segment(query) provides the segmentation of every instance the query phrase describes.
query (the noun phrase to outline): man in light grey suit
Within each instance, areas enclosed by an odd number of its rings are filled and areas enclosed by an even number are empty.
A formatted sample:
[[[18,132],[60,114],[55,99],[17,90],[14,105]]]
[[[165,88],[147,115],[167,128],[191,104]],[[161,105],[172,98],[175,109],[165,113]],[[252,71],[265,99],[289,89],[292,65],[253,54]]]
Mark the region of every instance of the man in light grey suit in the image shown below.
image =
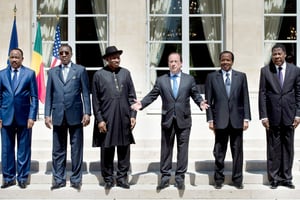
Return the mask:
[[[185,184],[184,181],[188,163],[188,148],[190,132],[192,125],[190,103],[190,96],[201,109],[206,109],[208,106],[198,91],[194,78],[187,74],[181,72],[182,64],[182,59],[180,53],[171,53],[168,58],[168,62],[170,73],[158,77],[153,88],[141,101],[138,101],[131,106],[135,110],[143,109],[153,102],[160,94],[162,101],[161,135],[161,146],[160,169],[162,175],[160,183],[157,187],[158,190],[168,187],[171,174],[173,149],[175,136],[177,140],[177,166],[175,174],[176,187],[181,190],[185,188]]]
[[[276,44],[272,49],[272,59],[269,65],[264,66],[261,70],[260,76],[259,95],[259,116],[262,121],[263,126],[266,128],[267,146],[267,166],[268,178],[272,189],[276,189],[280,184],[292,189],[296,188],[292,182],[292,170],[294,155],[294,134],[295,128],[300,124],[300,69],[293,64],[288,63],[285,61],[286,55],[286,50],[284,45],[280,44]]]
[[[70,177],[71,187],[80,190],[82,182],[82,170],[81,170],[83,159],[83,127],[88,125],[90,121],[91,109],[88,75],[84,67],[71,62],[72,52],[71,46],[67,45],[62,45],[59,50],[60,59],[63,64],[49,70],[46,92],[45,113],[45,123],[48,128],[52,128],[53,123],[53,141],[52,162],[54,183],[52,185],[51,189],[57,189],[66,186],[66,168],[67,146],[67,142],[68,130],[70,135],[72,169],[72,173]]]
[[[230,138],[230,144],[232,156],[232,181],[234,186],[239,189],[243,189],[243,131],[247,130],[249,121],[251,118],[248,88],[246,74],[232,69],[232,66],[234,62],[234,56],[232,52],[228,51],[221,52],[219,57],[221,68],[222,69],[211,73],[207,76],[205,87],[205,97],[210,106],[206,113],[210,129],[214,131],[215,137],[214,151],[213,151],[215,159],[215,172],[214,176],[216,189],[221,189],[224,182],[224,161],[226,154],[228,141]]]

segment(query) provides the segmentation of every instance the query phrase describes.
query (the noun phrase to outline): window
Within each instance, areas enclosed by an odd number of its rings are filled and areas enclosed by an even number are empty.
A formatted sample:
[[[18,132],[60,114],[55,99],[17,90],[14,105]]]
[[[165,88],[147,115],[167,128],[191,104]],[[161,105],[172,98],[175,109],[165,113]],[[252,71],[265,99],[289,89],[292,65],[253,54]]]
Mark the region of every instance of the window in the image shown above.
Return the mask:
[[[193,75],[201,92],[204,93],[204,84],[208,73],[219,68],[219,54],[223,48],[223,18],[224,0],[191,0],[187,1],[179,0],[147,0],[147,13],[148,35],[147,45],[148,55],[147,65],[149,68],[149,79],[150,85],[154,84],[156,77],[168,72],[168,67],[167,60],[168,54],[174,51],[182,54],[183,60],[183,72]]]
[[[61,30],[61,43],[67,43],[71,45],[73,49],[73,55],[72,60],[76,63],[80,64],[86,67],[91,83],[93,74],[100,67],[104,66],[102,55],[108,43],[108,23],[107,4],[107,0],[64,0],[58,1],[38,0],[34,0],[34,8],[35,12],[34,21],[39,19],[40,23],[43,41],[43,59],[45,63],[45,67],[49,68],[51,61],[55,30],[57,23],[59,23]]]
[[[267,64],[270,62],[271,56],[271,50],[272,46],[276,43],[281,43],[285,45],[287,52],[287,56],[286,60],[295,64],[300,62],[297,62],[297,49],[300,49],[297,46],[297,29],[300,29],[296,26],[297,22],[297,10],[299,14],[300,12],[296,0],[265,0],[264,4],[264,31],[265,29],[264,38],[264,44],[265,56],[264,63]]]

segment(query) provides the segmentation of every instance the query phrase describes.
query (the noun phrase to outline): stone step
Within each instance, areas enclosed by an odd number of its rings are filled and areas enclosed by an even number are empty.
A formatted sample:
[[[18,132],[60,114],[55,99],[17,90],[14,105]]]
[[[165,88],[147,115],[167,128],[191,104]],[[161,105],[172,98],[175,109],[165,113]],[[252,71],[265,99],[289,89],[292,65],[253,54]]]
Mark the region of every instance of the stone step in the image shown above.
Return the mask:
[[[131,149],[131,160],[138,159],[142,159],[147,158],[148,160],[153,159],[151,160],[156,160],[160,158],[160,149],[154,148],[135,148],[134,145]],[[214,159],[213,154],[213,148],[189,148],[189,159],[200,160]],[[263,149],[254,147],[250,148],[244,149],[244,159],[249,160],[266,160],[266,151]],[[36,148],[32,148],[32,159],[38,160],[42,159],[47,158],[51,159],[52,153],[52,148],[40,148],[34,147]],[[84,148],[84,159],[89,160],[94,160],[100,158],[100,148]],[[232,160],[230,149],[228,149],[226,155],[226,160]],[[300,157],[300,148],[295,148],[295,158]],[[173,160],[176,160],[177,152],[175,147],[173,153]],[[68,159],[70,156],[70,150],[68,147]],[[114,156],[117,157],[117,155]]]
[[[132,185],[129,191],[118,187],[113,187],[110,191],[104,190],[101,186],[93,184],[83,184],[80,193],[67,185],[66,187],[54,191],[50,191],[49,184],[30,184],[27,188],[22,190],[15,186],[1,190],[1,197],[8,199],[86,199],[116,199],[120,200],[125,199],[129,199],[133,200],[138,199],[148,200],[153,199],[298,199],[300,196],[300,189],[298,188],[293,190],[283,187],[279,187],[275,190],[271,190],[268,185],[246,184],[245,185],[243,190],[239,190],[229,185],[224,185],[223,189],[217,190],[211,185],[186,185],[186,190],[178,190],[173,185],[161,191],[157,191],[155,185]]]
[[[131,160],[131,167],[132,171],[159,171],[159,160],[137,159]],[[189,159],[188,170],[193,171],[214,171],[214,160],[210,159],[211,160],[197,160]],[[41,160],[37,160],[31,159],[31,171],[37,172],[42,171],[46,172],[51,171],[52,167],[52,160],[48,159]],[[244,164],[243,166],[245,171],[255,171],[266,170],[266,160],[244,160]],[[83,171],[100,171],[100,160],[84,160],[82,167]],[[293,164],[293,171],[300,171],[300,160],[295,160]],[[225,170],[231,170],[232,166],[232,162],[228,160],[225,163]],[[71,161],[67,159],[67,170],[71,170]],[[174,170],[176,167],[176,162],[173,162],[172,167]],[[1,164],[0,169],[1,171]]]
[[[144,172],[146,171],[137,172],[135,171],[130,173],[129,177],[129,181],[130,185],[138,185],[136,184],[144,185],[150,184],[157,185],[160,179],[160,175],[159,171],[152,171]],[[185,183],[188,185],[210,185],[214,184],[214,172],[210,170],[211,171],[188,171],[186,174]],[[243,183],[248,184],[269,184],[266,171],[244,171],[243,174]],[[52,181],[52,174],[49,170],[48,172],[32,172],[30,178],[30,184],[47,184],[51,185]],[[82,180],[83,184],[104,184],[103,179],[100,171],[92,171],[88,172],[84,171]],[[296,185],[300,184],[300,172],[293,171],[293,181]],[[225,184],[231,184],[231,171],[227,170],[224,172],[225,178]],[[170,181],[171,185],[175,183],[174,172],[173,170]],[[69,170],[67,173],[67,179],[69,182],[69,178],[71,173]]]
[[[161,142],[160,138],[156,139],[146,138],[147,137],[143,138],[136,138],[135,141],[137,143],[132,145],[132,148],[152,148],[157,147],[158,150],[160,147],[160,142]],[[189,147],[192,148],[213,148],[214,142],[214,138],[212,137],[210,138],[191,138],[189,142]],[[244,139],[243,142],[244,148],[252,148],[254,147],[264,149],[266,148],[266,142],[265,137],[261,137],[263,138],[248,139]],[[52,138],[47,138],[33,137],[32,140],[32,147],[47,148],[51,148],[52,146]],[[92,140],[89,136],[88,138],[85,134],[84,144],[84,148],[92,148],[91,143],[92,145]],[[300,139],[296,138],[294,141],[295,147],[299,147],[300,145]],[[175,141],[175,146],[176,144],[176,139]]]

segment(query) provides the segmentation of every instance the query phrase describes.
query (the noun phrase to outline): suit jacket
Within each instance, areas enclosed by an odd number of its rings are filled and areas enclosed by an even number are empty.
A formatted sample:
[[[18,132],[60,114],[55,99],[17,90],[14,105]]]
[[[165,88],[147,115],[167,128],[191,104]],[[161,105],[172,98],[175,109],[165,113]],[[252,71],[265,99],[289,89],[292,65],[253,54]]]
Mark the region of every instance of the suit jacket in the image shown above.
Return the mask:
[[[37,87],[36,76],[34,71],[24,66],[20,67],[18,79],[17,84],[15,91],[13,91],[11,83],[11,66],[8,67],[0,71],[0,118],[4,126],[8,126],[11,125],[15,116],[15,121],[18,125],[23,126],[27,126],[28,119],[36,120],[37,113],[38,109],[38,94]]]
[[[91,108],[89,86],[89,82],[87,72],[83,66],[72,63],[70,68],[66,82],[64,82],[62,72],[62,65],[53,68],[49,70],[48,77],[46,92],[45,111],[45,117],[50,117],[52,114],[52,123],[57,126],[61,125],[63,121],[64,117],[69,125],[77,125],[81,123],[82,118],[83,114],[91,115]]]
[[[199,107],[203,99],[198,90],[195,81],[193,77],[185,73],[181,73],[180,85],[179,85],[177,98],[174,98],[172,90],[170,78],[170,74],[166,74],[161,76],[157,78],[156,82],[152,90],[143,98],[141,102],[142,104],[142,108],[144,108],[153,102],[160,94],[162,101],[162,113],[161,124],[163,128],[170,128],[172,124],[172,121],[174,117],[174,111],[176,112],[176,116],[177,122],[178,127],[182,129],[191,127],[192,123],[191,119],[190,96]]]
[[[260,119],[268,118],[270,125],[274,126],[278,126],[281,122],[285,125],[292,125],[294,120],[295,116],[300,116],[300,68],[292,64],[287,63],[286,66],[285,76],[284,80],[283,87],[281,88],[277,74],[276,67],[272,64],[265,66],[261,69],[260,75],[259,94],[259,115]]]
[[[218,70],[218,71],[208,74],[205,86],[205,97],[207,102],[210,106],[206,112],[207,117],[207,121],[213,120],[216,129],[223,129],[227,127],[230,121],[233,128],[239,129],[243,128],[243,123],[245,119],[251,120],[250,106],[247,81],[246,74],[238,71],[232,70],[231,83],[230,93],[229,98],[227,95],[223,77],[222,74],[222,70]]]

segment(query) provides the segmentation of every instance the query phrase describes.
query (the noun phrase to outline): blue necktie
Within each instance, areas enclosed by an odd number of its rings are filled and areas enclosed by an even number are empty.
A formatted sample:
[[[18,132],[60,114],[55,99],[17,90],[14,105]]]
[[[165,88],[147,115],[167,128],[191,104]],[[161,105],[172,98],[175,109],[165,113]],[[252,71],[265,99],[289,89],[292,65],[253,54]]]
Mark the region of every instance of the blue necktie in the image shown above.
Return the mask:
[[[16,69],[12,72],[14,72],[12,81],[12,85],[13,91],[16,89],[17,85],[17,74],[18,70]]]
[[[230,86],[231,84],[229,76],[231,75],[227,72],[226,73],[225,85],[226,89],[227,95],[229,98],[230,92]]]
[[[281,88],[283,85],[283,80],[282,67],[278,67],[278,76]]]
[[[176,98],[177,97],[178,89],[178,84],[177,79],[178,75],[174,74],[176,75],[174,75],[171,77],[173,82],[173,89],[172,87],[174,97]]]

